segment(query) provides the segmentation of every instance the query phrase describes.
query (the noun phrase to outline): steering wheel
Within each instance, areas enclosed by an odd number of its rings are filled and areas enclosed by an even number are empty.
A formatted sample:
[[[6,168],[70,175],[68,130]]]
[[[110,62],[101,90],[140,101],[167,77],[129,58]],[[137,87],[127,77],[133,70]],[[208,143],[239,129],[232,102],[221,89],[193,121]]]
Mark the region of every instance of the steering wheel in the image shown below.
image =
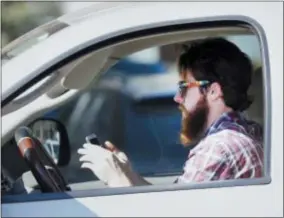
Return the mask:
[[[35,137],[34,137],[31,129],[24,126],[17,129],[14,136],[20,152],[22,156],[28,165],[31,171],[38,183],[43,193],[44,192],[58,192],[71,191],[67,184],[57,166],[42,145],[42,143]]]

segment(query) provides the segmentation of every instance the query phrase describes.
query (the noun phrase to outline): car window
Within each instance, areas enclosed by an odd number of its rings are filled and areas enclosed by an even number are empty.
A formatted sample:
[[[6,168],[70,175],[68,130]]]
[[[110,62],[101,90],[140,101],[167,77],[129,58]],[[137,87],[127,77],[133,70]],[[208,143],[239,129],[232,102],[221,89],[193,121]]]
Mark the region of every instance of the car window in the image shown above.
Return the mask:
[[[77,151],[85,142],[85,137],[94,132],[102,143],[109,140],[126,153],[136,171],[143,176],[151,178],[168,176],[162,183],[171,184],[182,172],[191,148],[184,148],[179,141],[179,134],[181,126],[181,113],[173,99],[178,88],[177,84],[179,79],[176,64],[176,58],[180,53],[184,45],[190,46],[191,40],[180,43],[151,48],[153,56],[149,53],[149,49],[125,57],[119,62],[100,76],[99,80],[88,90],[83,91],[74,99],[47,113],[45,116],[60,120],[67,127],[71,150],[71,159],[69,165],[62,169],[63,175],[70,184],[83,184],[79,189],[84,189],[84,183],[90,181],[97,181],[98,179],[90,170],[82,169]],[[263,70],[260,43],[256,35],[237,35],[223,36],[234,43],[253,60],[254,68],[252,87],[250,91],[256,98],[252,105],[245,113],[247,117],[265,126],[267,121],[264,117],[264,95],[259,90],[264,88],[262,78]],[[171,50],[171,55],[163,53]],[[265,145],[266,151],[269,145]]]
[[[173,100],[177,87],[178,77],[175,58],[167,58],[164,60],[165,55],[159,54],[160,58],[157,58],[157,51],[174,51],[178,54],[180,47],[176,44],[152,48],[152,61],[149,57],[151,53],[149,50],[139,52],[123,59],[105,73],[91,90],[84,93],[69,103],[57,109],[56,115],[65,125],[68,129],[72,151],[72,157],[68,172],[68,180],[74,183],[93,180],[97,178],[89,171],[80,169],[79,156],[76,151],[85,141],[86,135],[93,133],[97,135],[102,143],[107,140],[111,141],[128,155],[136,171],[145,176],[180,175],[190,150],[181,145],[179,138],[179,132],[181,125],[181,114],[176,103]],[[259,52],[259,44],[257,38],[252,35],[239,35],[226,37],[235,43],[246,53],[253,58],[255,68],[259,68],[261,62]],[[263,124],[263,117],[255,117],[256,112],[253,110],[247,110],[246,115]],[[261,87],[259,81],[252,86]],[[260,103],[255,101],[254,106]],[[143,61],[143,53],[146,57]]]
[[[173,96],[167,96],[165,97],[161,96],[150,99],[133,102],[128,109],[125,121],[126,125],[125,138],[125,146],[123,149],[128,155],[135,169],[142,174],[150,176],[168,175],[181,173],[183,164],[188,152],[188,150],[181,145],[179,141],[179,131],[181,124],[181,115],[177,106],[173,100]]]

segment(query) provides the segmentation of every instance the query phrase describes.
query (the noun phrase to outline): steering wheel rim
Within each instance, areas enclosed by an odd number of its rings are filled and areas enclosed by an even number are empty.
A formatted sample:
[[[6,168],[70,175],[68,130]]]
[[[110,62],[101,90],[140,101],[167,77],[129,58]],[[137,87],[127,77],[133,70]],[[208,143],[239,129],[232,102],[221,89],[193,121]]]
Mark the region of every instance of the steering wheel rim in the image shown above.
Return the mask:
[[[20,152],[22,156],[28,165],[31,171],[38,183],[43,193],[44,192],[60,192],[69,191],[70,189],[67,184],[59,169],[42,145],[42,144],[37,138],[33,136],[31,129],[25,126],[18,128],[15,132],[15,139],[17,143]]]

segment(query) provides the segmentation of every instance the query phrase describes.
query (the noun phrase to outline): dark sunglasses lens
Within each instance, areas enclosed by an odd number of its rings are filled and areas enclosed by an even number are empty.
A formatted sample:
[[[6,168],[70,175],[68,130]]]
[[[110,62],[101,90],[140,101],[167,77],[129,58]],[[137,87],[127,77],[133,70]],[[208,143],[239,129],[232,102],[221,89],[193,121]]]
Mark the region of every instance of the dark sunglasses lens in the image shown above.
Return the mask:
[[[179,88],[178,88],[180,96],[183,97],[185,95],[187,88],[186,86],[179,85]]]

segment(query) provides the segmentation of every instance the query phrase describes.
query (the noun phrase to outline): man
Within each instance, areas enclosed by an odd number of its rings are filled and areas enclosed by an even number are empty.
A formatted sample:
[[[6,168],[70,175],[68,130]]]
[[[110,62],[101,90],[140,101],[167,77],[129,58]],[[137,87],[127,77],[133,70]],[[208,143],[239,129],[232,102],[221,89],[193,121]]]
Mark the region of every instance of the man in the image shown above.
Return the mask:
[[[262,130],[259,125],[244,118],[241,112],[247,109],[251,103],[247,92],[251,82],[253,68],[250,60],[236,45],[222,38],[209,38],[192,44],[179,58],[178,65],[180,77],[179,90],[174,99],[179,104],[182,115],[182,127],[180,135],[181,142],[186,146],[193,146],[184,165],[184,173],[175,182],[182,183],[232,179],[261,177],[263,173],[263,157]],[[126,155],[109,142],[105,142],[106,149],[95,145],[86,144],[77,152],[83,156],[79,160],[83,162],[82,167],[90,169],[103,181],[112,187],[150,184],[132,169]]]

